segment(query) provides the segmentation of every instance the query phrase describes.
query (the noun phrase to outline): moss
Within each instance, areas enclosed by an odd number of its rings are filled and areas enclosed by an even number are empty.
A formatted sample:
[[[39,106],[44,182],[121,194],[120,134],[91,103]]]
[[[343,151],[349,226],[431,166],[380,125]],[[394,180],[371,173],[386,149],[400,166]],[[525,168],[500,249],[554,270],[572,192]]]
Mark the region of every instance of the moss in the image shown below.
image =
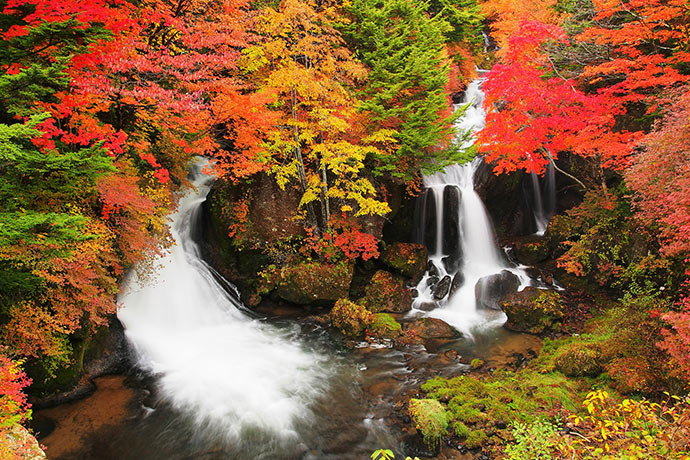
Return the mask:
[[[398,337],[401,333],[402,327],[390,314],[382,313],[375,313],[372,322],[367,329],[371,335],[380,338],[393,338]]]
[[[351,263],[342,262],[333,264],[309,260],[301,260],[280,267],[278,278],[276,282],[276,292],[283,299],[296,304],[309,304],[332,301],[342,298],[347,297],[353,274],[353,267]]]
[[[416,427],[420,432],[425,443],[428,447],[435,450],[439,448],[441,437],[446,434],[448,425],[448,415],[444,407],[438,401],[431,399],[411,399],[409,405],[409,413]]]
[[[473,430],[467,437],[464,444],[466,448],[472,449],[479,448],[488,440],[488,436],[486,434],[483,430]]]
[[[479,447],[489,439],[484,429],[489,423],[504,426],[502,437],[508,436],[507,427],[512,421],[529,422],[546,419],[564,411],[574,411],[578,409],[584,393],[589,387],[580,385],[555,372],[539,373],[529,368],[516,373],[502,370],[497,371],[492,375],[475,377],[474,375],[460,376],[449,379],[435,378],[428,381],[421,387],[427,398],[439,401],[447,401],[446,406],[448,412],[450,425],[458,437],[465,438],[464,445],[469,448]]]
[[[330,313],[331,324],[338,329],[344,334],[351,337],[358,337],[362,335],[367,327],[371,326],[373,319],[373,315],[365,308],[346,299],[338,299]]]
[[[424,245],[411,243],[393,243],[384,250],[380,260],[389,267],[409,278],[416,279],[421,277],[426,267],[428,257],[428,253]]]
[[[555,360],[555,368],[559,371],[568,376],[574,377],[593,376],[599,375],[603,370],[601,349],[596,345],[592,344],[572,343],[564,348]]]
[[[452,423],[451,427],[456,436],[460,438],[466,438],[470,435],[472,430],[463,423],[458,421]]]
[[[362,300],[362,304],[366,306],[371,312],[403,312],[411,310],[412,299],[410,290],[405,287],[403,279],[383,270],[380,270],[375,273],[370,282],[365,289],[365,296]]]
[[[471,369],[476,370],[480,368],[484,365],[484,361],[480,359],[473,359],[470,363],[470,365]]]

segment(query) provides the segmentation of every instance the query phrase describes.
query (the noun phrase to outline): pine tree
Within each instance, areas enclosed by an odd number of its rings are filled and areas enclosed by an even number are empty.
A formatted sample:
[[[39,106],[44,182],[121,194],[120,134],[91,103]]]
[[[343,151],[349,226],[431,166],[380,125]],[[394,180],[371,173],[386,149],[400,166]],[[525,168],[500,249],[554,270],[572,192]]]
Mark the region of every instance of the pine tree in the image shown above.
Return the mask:
[[[427,12],[428,3],[408,0],[355,0],[349,10],[354,20],[342,26],[344,35],[357,56],[371,69],[367,85],[362,89],[360,109],[370,118],[372,129],[386,128],[396,130],[397,150],[378,156],[374,172],[380,174],[384,173],[407,180],[412,178],[418,171],[431,172],[458,160],[458,149],[452,145],[454,116],[451,112],[448,96],[444,89],[448,81],[448,66],[444,49],[445,35],[452,28],[441,16],[430,18]]]

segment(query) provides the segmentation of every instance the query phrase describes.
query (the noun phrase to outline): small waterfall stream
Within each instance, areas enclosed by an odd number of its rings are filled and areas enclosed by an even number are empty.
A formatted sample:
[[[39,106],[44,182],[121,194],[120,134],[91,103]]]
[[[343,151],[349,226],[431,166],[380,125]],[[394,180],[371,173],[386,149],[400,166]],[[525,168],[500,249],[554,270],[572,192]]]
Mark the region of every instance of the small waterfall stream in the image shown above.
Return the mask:
[[[476,157],[472,162],[448,167],[443,171],[423,178],[425,192],[417,205],[418,221],[417,240],[426,244],[430,252],[428,269],[417,287],[417,296],[412,306],[417,310],[429,311],[427,315],[444,320],[470,338],[474,329],[502,324],[506,318],[500,310],[478,307],[485,286],[493,275],[512,278],[519,290],[530,283],[529,278],[521,268],[509,265],[497,247],[492,225],[481,200],[474,189],[474,174],[482,159]],[[481,78],[468,85],[462,105],[469,105],[457,124],[458,131],[475,133],[484,127],[485,113],[483,106],[484,95],[481,89]]]
[[[537,235],[543,235],[551,218],[556,213],[556,195],[555,170],[552,159],[546,167],[543,177],[541,179],[534,171],[530,175],[530,203],[532,210]]]

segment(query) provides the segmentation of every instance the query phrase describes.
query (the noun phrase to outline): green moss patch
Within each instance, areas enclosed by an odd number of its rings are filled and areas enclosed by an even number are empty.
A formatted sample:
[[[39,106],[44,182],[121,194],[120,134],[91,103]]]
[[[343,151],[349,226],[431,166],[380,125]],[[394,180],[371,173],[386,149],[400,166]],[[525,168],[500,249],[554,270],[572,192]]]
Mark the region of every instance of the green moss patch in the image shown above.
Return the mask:
[[[430,448],[435,450],[439,448],[442,436],[446,434],[449,420],[448,414],[444,407],[437,401],[433,399],[411,399],[409,403],[409,413],[417,429],[420,433],[425,443]]]
[[[367,329],[370,335],[379,338],[385,338],[392,339],[397,337],[401,334],[402,330],[401,324],[394,319],[390,314],[382,313],[375,313],[372,322]]]

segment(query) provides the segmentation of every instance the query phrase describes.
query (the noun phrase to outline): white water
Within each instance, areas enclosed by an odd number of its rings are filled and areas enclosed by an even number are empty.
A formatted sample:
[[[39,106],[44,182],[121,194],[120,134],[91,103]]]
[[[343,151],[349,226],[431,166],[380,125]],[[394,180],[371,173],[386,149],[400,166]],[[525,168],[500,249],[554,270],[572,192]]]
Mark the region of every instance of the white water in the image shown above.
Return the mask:
[[[536,235],[543,235],[551,218],[555,213],[556,202],[555,191],[555,170],[552,159],[547,166],[542,181],[533,171],[531,174],[531,187],[532,201],[531,205],[536,228]]]
[[[477,308],[475,285],[480,278],[507,270],[518,276],[521,284],[520,289],[530,283],[529,278],[520,267],[513,267],[509,265],[497,248],[492,225],[480,198],[474,189],[474,173],[483,160],[476,157],[472,162],[461,165],[453,165],[438,173],[423,178],[425,188],[434,198],[436,217],[435,251],[429,258],[437,268],[440,280],[447,275],[452,277],[458,273],[464,277],[464,282],[455,293],[439,301],[434,299],[431,287],[426,284],[430,276],[427,272],[417,286],[418,295],[412,307],[417,308],[436,303],[439,307],[434,309],[427,314],[443,320],[471,338],[473,330],[500,325],[505,322],[506,316],[500,311]],[[443,216],[444,200],[444,191],[447,187],[456,187],[461,193],[458,214],[459,229],[457,245],[461,248],[462,263],[457,272],[448,271],[442,259],[449,255],[443,246],[444,224]],[[472,82],[467,88],[462,105],[470,104],[456,126],[460,134],[467,132],[476,133],[484,127],[486,113],[483,107],[484,94],[481,90],[482,78]],[[470,139],[463,147],[467,147],[473,143],[475,139]]]
[[[235,442],[247,431],[269,433],[269,439],[295,440],[295,425],[310,418],[309,404],[325,390],[329,366],[324,356],[305,350],[295,341],[288,338],[285,331],[249,318],[240,310],[244,307],[219,285],[208,266],[201,260],[198,247],[192,239],[192,233],[213,178],[201,173],[201,164],[193,169],[192,181],[199,192],[191,190],[181,199],[178,212],[171,217],[171,230],[176,242],[170,253],[160,260],[161,268],[155,281],[144,282],[142,287],[134,274],[128,279],[119,300],[123,306],[117,315],[126,328],[126,335],[136,352],[137,363],[140,368],[155,375],[159,394],[181,412],[194,418],[199,432],[215,431]]]

